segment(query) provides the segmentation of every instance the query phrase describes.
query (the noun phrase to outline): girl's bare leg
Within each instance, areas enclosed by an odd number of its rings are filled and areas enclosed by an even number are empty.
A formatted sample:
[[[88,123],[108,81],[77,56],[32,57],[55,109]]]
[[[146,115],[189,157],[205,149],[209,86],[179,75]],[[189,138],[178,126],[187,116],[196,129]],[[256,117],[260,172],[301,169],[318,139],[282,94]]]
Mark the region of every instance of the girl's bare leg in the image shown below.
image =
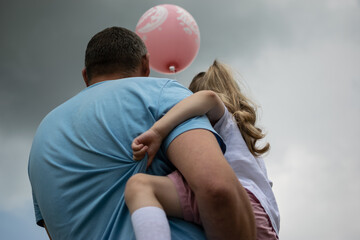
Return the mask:
[[[135,233],[137,239],[148,239],[146,240],[155,239],[170,239],[170,226],[165,215],[182,218],[183,217],[177,192],[174,184],[170,178],[161,176],[156,176],[144,174],[136,174],[128,180],[125,191],[125,200],[132,216],[132,221]]]

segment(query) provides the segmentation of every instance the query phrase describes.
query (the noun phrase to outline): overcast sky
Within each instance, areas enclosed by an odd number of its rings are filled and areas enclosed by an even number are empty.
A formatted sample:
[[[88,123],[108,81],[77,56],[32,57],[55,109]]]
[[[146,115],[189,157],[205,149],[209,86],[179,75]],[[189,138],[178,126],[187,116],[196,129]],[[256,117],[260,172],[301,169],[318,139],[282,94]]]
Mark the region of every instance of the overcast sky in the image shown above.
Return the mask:
[[[232,66],[243,82],[244,91],[259,105],[260,124],[268,133],[266,140],[270,142],[272,149],[265,159],[281,213],[280,239],[358,239],[360,234],[358,217],[360,213],[360,159],[359,155],[360,115],[360,0],[232,0],[162,1],[140,0],[81,0],[75,1],[61,0],[12,0],[0,2],[0,82],[0,239],[46,239],[46,232],[36,226],[33,211],[30,185],[27,176],[27,162],[33,136],[40,121],[51,110],[84,88],[81,75],[86,44],[94,34],[109,26],[121,26],[134,30],[138,20],[146,10],[156,5],[166,3],[179,5],[188,11],[197,21],[201,37],[200,51],[191,66],[174,77],[186,87],[197,72],[205,70],[215,58]],[[153,77],[170,77],[152,72]]]

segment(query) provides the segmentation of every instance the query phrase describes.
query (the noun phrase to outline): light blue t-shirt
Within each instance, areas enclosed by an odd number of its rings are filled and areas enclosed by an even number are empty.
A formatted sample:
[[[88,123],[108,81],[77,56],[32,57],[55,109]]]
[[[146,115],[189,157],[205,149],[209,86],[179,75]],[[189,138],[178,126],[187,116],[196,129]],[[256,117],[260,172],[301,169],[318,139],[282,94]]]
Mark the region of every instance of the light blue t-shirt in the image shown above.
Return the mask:
[[[133,175],[146,170],[146,159],[138,162],[132,160],[131,142],[137,136],[148,129],[172,107],[178,102],[192,93],[174,80],[155,78],[124,78],[126,79],[104,81],[93,85],[85,89],[49,113],[41,123],[34,138],[29,160],[29,176],[32,188],[36,219],[37,223],[44,219],[53,239],[135,239],[130,219],[130,215],[124,200],[124,190],[127,180]],[[173,138],[188,130],[199,128],[207,129],[215,133],[205,116],[188,120],[179,126],[167,137],[147,173],[158,175],[167,175],[175,169],[166,157],[166,151]],[[200,226],[175,218],[169,218],[171,227],[172,239],[205,239],[204,231]]]

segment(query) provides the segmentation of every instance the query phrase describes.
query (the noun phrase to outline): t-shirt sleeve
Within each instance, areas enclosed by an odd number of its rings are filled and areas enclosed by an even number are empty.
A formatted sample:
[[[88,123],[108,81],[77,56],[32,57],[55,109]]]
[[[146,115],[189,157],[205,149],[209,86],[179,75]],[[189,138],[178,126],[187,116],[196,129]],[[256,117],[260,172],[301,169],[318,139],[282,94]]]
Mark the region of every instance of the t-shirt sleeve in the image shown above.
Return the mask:
[[[160,118],[175,105],[182,100],[188,96],[192,95],[192,92],[177,82],[170,79],[164,86],[160,94],[159,103],[159,107],[158,118]],[[224,153],[226,148],[224,143],[221,138],[216,132],[211,125],[206,115],[192,118],[182,123],[175,128],[167,137],[163,142],[162,149],[165,153],[169,146],[172,141],[178,136],[183,133],[190,130],[197,129],[205,129],[211,131],[215,135],[222,150]]]
[[[44,227],[44,223],[43,218],[41,213],[35,196],[33,192],[32,196],[33,194],[33,202],[35,214],[35,217],[37,225],[42,226],[40,227]]]

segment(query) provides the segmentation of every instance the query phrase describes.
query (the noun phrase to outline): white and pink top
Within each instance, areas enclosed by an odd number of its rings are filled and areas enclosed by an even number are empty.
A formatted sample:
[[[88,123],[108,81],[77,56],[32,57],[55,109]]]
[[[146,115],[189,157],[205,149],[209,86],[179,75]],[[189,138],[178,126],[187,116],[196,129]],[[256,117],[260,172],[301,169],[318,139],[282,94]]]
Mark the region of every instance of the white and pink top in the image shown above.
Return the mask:
[[[265,164],[262,158],[256,158],[251,154],[233,117],[226,107],[223,115],[214,126],[215,129],[223,139],[226,145],[226,151],[224,155],[236,174],[243,187],[250,191],[257,198],[269,217],[272,225],[277,235],[279,234],[280,220],[280,216],[276,200],[272,188],[272,183],[268,178]]]

